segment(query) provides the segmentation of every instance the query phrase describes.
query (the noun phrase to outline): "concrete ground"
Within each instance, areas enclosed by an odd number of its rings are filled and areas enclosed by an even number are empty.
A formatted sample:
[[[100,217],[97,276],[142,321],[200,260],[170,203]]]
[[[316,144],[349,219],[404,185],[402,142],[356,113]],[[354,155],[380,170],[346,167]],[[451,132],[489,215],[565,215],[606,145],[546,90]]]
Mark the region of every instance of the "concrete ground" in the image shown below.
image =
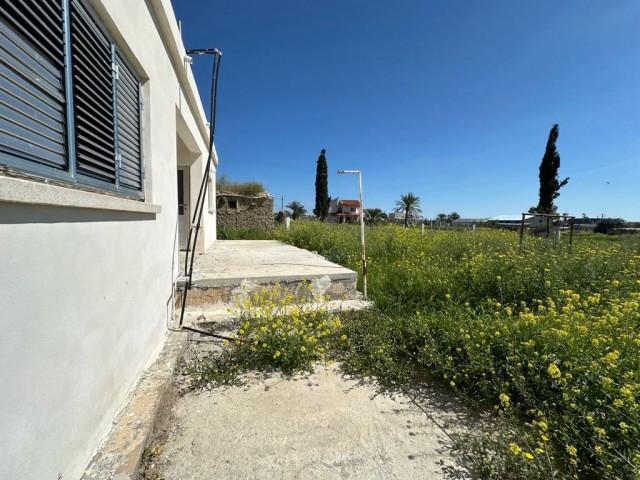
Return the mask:
[[[472,478],[467,469],[452,453],[451,433],[466,431],[470,422],[462,408],[448,396],[429,386],[418,395],[419,401],[403,396],[390,397],[377,395],[374,387],[340,375],[338,367],[320,367],[314,373],[286,378],[277,374],[266,377],[259,375],[246,375],[244,386],[221,388],[182,396],[175,403],[168,431],[147,478],[184,479],[420,479]],[[191,344],[191,355],[211,348],[205,344]]]

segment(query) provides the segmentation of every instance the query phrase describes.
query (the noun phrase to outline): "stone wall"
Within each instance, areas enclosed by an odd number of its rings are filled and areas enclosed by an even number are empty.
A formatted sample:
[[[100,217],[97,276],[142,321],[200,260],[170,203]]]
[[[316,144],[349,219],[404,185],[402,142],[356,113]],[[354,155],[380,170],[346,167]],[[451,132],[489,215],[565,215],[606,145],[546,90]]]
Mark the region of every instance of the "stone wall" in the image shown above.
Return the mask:
[[[250,228],[264,230],[274,230],[275,224],[273,213],[273,198],[268,194],[263,194],[255,196],[246,196],[237,194],[225,193],[217,193],[216,200],[217,224],[218,229],[226,227]]]

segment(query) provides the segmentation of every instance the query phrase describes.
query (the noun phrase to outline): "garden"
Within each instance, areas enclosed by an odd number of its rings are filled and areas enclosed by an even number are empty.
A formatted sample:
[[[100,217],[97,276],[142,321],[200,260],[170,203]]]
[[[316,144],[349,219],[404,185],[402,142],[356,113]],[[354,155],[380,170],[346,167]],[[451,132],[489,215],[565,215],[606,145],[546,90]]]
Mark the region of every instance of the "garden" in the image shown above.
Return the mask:
[[[258,317],[245,314],[237,343],[249,358],[263,347],[260,364],[288,369],[311,368],[314,360],[338,360],[347,372],[376,378],[381,390],[402,391],[424,376],[437,380],[477,410],[493,412],[494,426],[475,438],[461,439],[460,448],[471,457],[481,478],[640,478],[640,239],[636,236],[609,237],[604,235],[576,236],[571,253],[565,240],[553,241],[528,236],[521,250],[517,233],[488,229],[426,230],[391,225],[367,228],[368,293],[376,308],[338,317],[324,311],[309,319],[297,313]],[[360,272],[359,227],[297,220],[289,230],[279,229],[270,237],[316,252],[335,262]],[[263,233],[224,232],[232,238],[262,238]],[[262,299],[262,305],[276,306],[281,295]],[[271,351],[270,343],[277,342],[277,350]]]

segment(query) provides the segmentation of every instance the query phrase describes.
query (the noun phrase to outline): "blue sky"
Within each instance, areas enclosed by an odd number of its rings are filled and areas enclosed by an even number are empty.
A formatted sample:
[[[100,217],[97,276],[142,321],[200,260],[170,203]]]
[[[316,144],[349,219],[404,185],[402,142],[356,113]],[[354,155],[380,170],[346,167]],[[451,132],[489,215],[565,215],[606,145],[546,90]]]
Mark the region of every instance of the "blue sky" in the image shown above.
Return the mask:
[[[277,202],[297,200],[313,210],[316,161],[322,147],[327,150],[330,196],[357,199],[357,177],[334,173],[339,169],[362,169],[365,207],[378,207],[390,212],[401,195],[411,191],[420,197],[425,217],[456,211],[464,217],[483,217],[524,212],[538,201],[538,169],[552,123],[561,125],[557,147],[561,157],[560,177],[571,177],[556,203],[562,212],[640,220],[640,33],[640,4],[637,0],[597,1],[590,0],[517,2],[510,0],[414,0],[231,1],[172,0],[187,48],[218,47],[223,53],[219,84],[216,145],[220,160],[219,171],[234,180],[261,180]],[[208,105],[210,59],[202,56],[194,58],[194,71],[204,102]]]

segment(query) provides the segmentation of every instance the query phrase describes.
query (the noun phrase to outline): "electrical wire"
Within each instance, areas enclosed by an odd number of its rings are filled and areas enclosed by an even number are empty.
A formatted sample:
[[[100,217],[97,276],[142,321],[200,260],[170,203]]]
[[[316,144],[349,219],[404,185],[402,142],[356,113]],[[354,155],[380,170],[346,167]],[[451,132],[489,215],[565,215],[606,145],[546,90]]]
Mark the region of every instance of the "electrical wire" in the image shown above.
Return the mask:
[[[213,161],[213,152],[215,133],[218,76],[222,53],[216,49],[187,50],[188,55],[199,54],[210,54],[214,55],[212,70],[211,88],[210,95],[210,131],[207,161],[197,200],[187,241],[187,248],[185,257],[184,274],[187,280],[184,286],[179,325],[182,328],[188,293],[192,286],[192,281],[195,249],[199,232],[204,206],[206,186],[209,178]]]

